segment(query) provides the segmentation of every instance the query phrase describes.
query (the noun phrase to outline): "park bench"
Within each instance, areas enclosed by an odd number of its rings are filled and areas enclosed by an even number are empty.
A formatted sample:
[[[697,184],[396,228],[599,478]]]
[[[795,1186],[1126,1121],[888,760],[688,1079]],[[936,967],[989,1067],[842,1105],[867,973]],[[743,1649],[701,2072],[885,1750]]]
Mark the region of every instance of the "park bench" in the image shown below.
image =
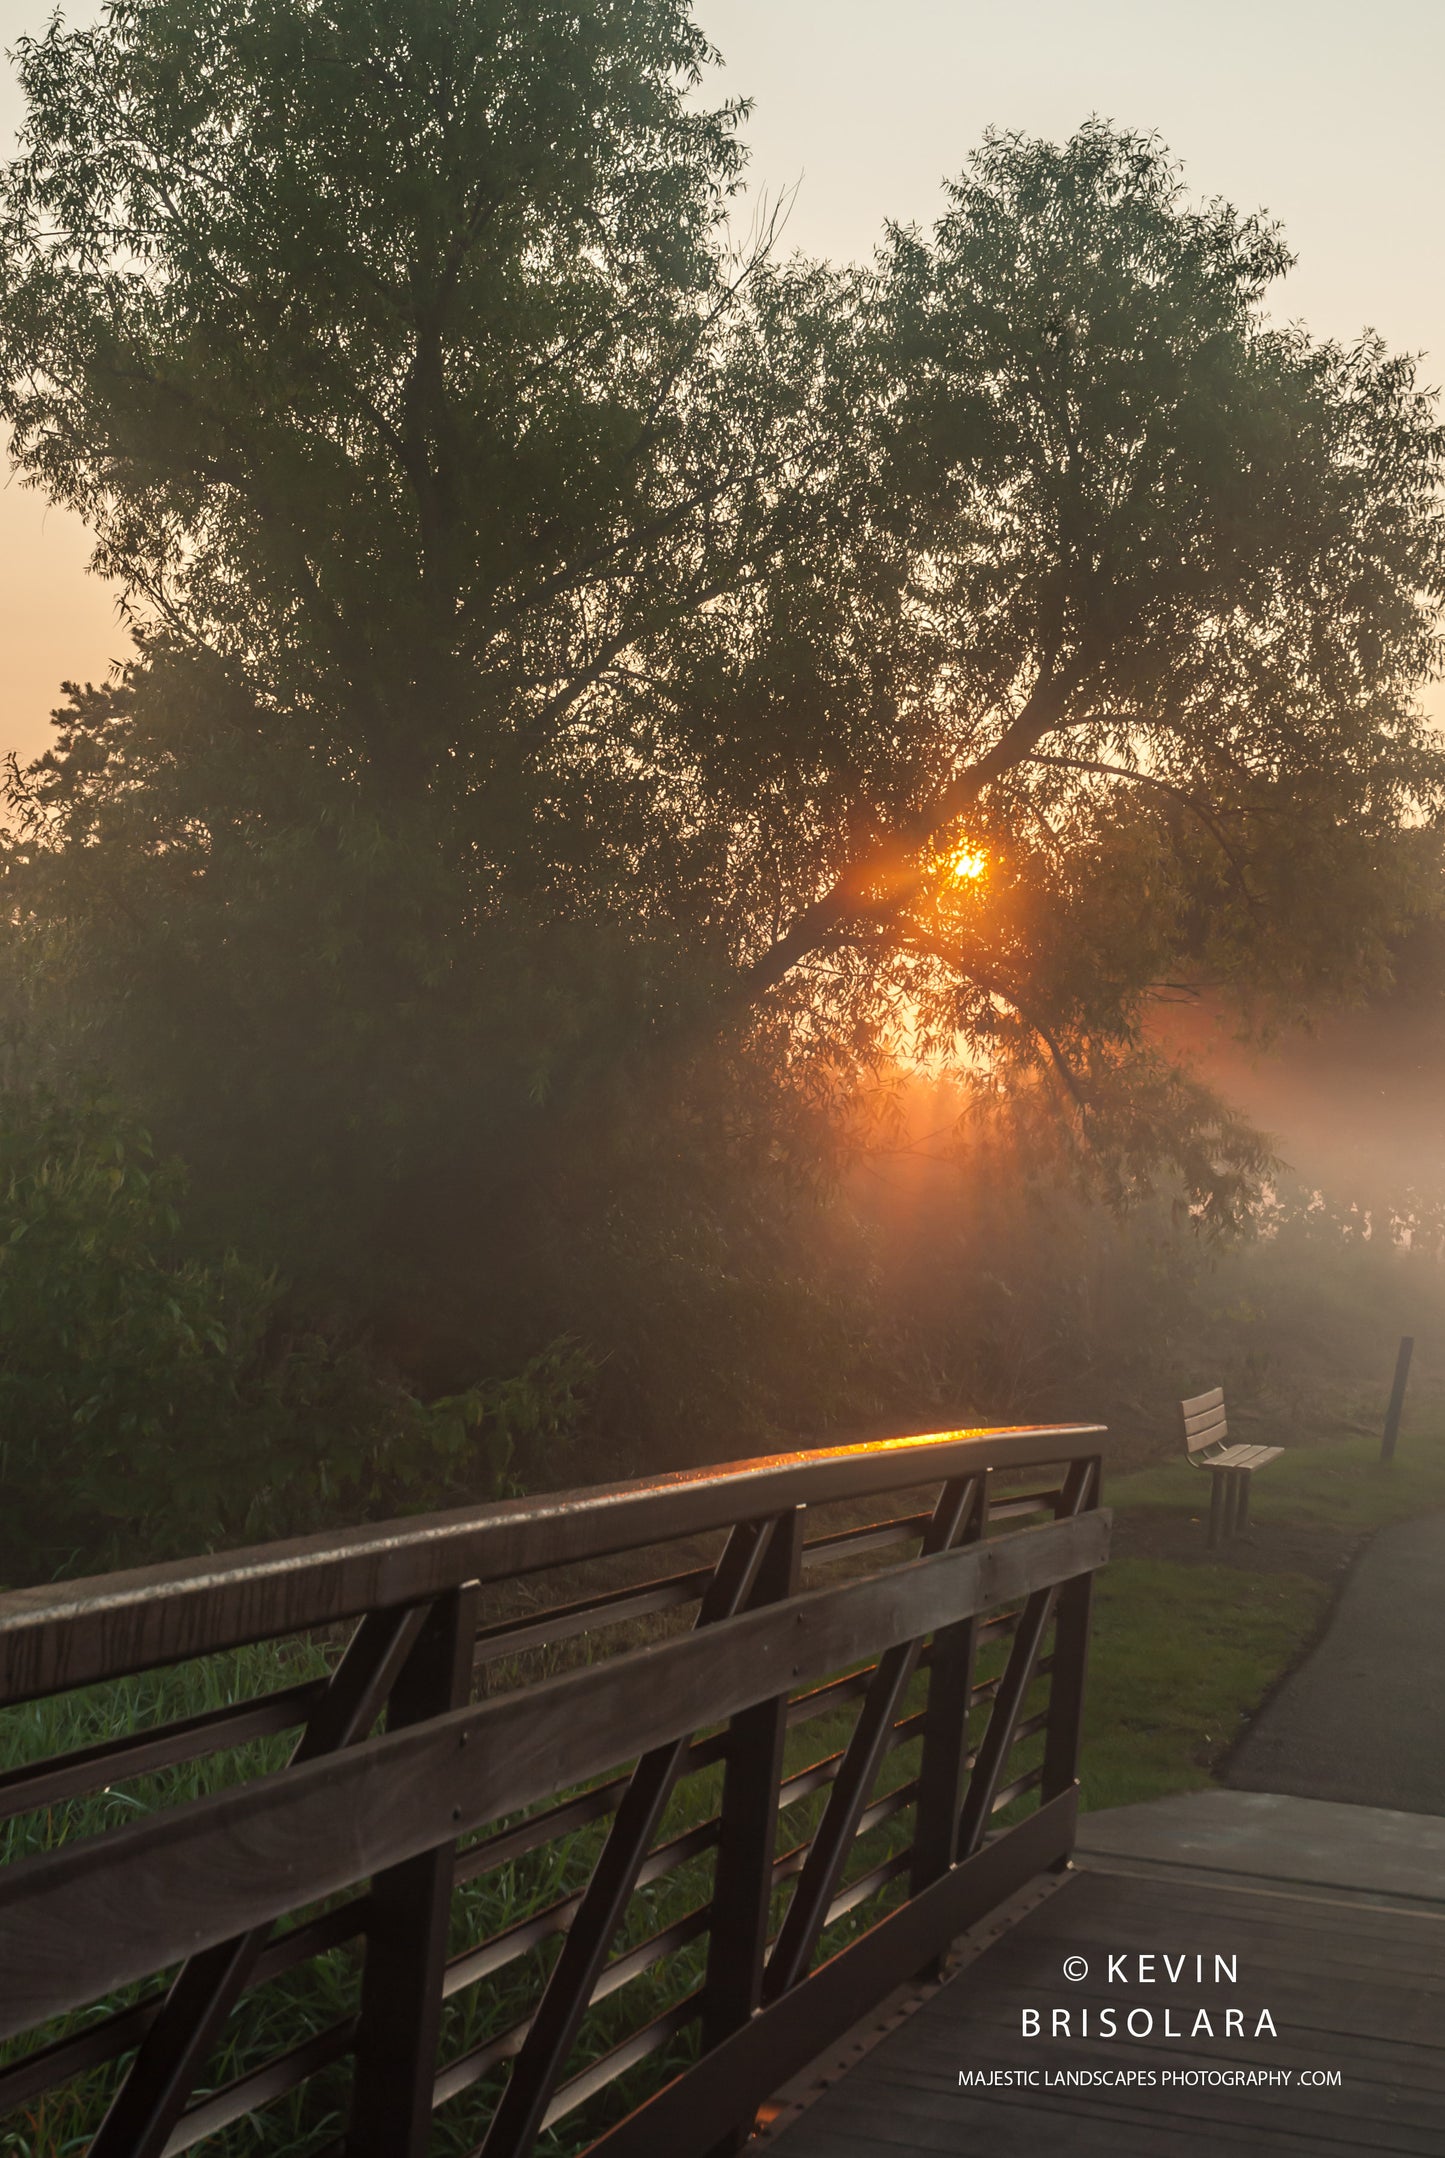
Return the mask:
[[[1248,1519],[1251,1476],[1285,1450],[1280,1447],[1250,1444],[1229,1445],[1223,1389],[1218,1387],[1180,1403],[1186,1452],[1191,1465],[1211,1471],[1212,1485],[1208,1540],[1211,1548],[1227,1537],[1243,1530]]]

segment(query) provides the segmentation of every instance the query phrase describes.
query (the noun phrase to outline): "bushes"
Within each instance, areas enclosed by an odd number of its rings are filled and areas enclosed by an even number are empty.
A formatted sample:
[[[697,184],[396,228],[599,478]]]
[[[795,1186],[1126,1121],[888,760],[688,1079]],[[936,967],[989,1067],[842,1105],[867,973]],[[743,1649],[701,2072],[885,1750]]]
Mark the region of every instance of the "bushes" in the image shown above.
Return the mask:
[[[570,1429],[583,1362],[565,1343],[547,1349],[520,1372],[426,1404],[380,1369],[366,1348],[299,1324],[278,1276],[230,1252],[210,1263],[186,1253],[179,1240],[185,1177],[177,1164],[157,1161],[146,1132],[113,1100],[96,1091],[69,1101],[37,1088],[0,1097],[0,1573],[5,1583],[300,1531],[373,1513],[493,1495],[508,1488],[514,1453],[524,1441],[535,1459]]]
[[[722,1458],[833,1424],[1101,1416],[1117,1453],[1138,1459],[1172,1444],[1174,1402],[1213,1378],[1291,1432],[1348,1426],[1382,1393],[1399,1331],[1421,1335],[1414,1393],[1434,1384],[1427,1319],[1440,1279],[1430,1222],[1373,1216],[1278,1187],[1242,1247],[1203,1241],[1161,1196],[1118,1221],[1079,1194],[1031,1180],[1019,1151],[988,1117],[963,1123],[940,1152],[907,1144],[830,1206],[765,1163],[754,1181],[772,1205],[743,1206],[753,1188],[699,1142],[688,1155],[661,1115],[630,1157],[593,1156],[602,1193],[563,1177],[575,1233],[551,1254],[554,1285],[572,1264],[572,1298],[554,1297],[546,1331],[584,1334],[597,1353],[590,1361],[565,1338],[529,1358],[518,1312],[481,1311],[477,1328],[499,1344],[472,1365],[505,1372],[427,1401],[413,1373],[387,1369],[371,1341],[308,1321],[277,1274],[232,1251],[210,1256],[181,1232],[186,1180],[117,1101],[98,1091],[63,1098],[38,1087],[0,1092],[0,1583],[16,1583],[497,1495],[521,1477],[534,1489],[682,1459]],[[920,1135],[946,1126],[958,1103],[931,1092],[913,1106]],[[521,1292],[548,1266],[506,1240]],[[588,1379],[587,1463],[570,1457]]]

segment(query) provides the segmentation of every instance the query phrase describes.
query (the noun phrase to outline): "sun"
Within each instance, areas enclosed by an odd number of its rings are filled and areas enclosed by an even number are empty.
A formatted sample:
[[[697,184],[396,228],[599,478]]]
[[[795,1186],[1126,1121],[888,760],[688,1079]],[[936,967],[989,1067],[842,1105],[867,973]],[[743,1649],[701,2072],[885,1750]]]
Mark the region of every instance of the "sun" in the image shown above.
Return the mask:
[[[937,866],[944,880],[949,883],[977,882],[986,876],[988,864],[987,852],[964,841],[937,857]]]

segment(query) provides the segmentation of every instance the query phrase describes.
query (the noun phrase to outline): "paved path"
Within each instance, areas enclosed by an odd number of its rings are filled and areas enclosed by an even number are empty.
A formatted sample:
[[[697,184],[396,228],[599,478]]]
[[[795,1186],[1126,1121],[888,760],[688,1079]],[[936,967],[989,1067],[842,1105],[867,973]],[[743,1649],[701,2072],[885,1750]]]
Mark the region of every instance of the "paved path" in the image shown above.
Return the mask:
[[[1445,1815],[1445,1516],[1434,1515],[1380,1530],[1349,1577],[1323,1640],[1255,1721],[1225,1774],[1232,1787],[1386,1808],[1406,1813]]]
[[[1264,1887],[1342,1901],[1361,1899],[1373,1905],[1431,1910],[1445,1924],[1445,1822],[1396,1810],[1216,1787],[1083,1815],[1078,1824],[1076,1864],[1151,1876],[1164,1872],[1177,1881]]]

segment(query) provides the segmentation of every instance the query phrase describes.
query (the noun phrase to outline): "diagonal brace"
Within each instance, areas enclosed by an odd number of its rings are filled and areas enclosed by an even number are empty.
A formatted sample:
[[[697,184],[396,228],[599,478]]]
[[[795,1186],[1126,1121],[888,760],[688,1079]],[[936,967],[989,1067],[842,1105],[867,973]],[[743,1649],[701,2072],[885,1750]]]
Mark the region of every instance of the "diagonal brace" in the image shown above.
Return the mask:
[[[869,1685],[767,1967],[763,1997],[768,2003],[777,1999],[806,1973],[875,1780],[890,1741],[897,1710],[916,1667],[922,1641],[903,1643],[884,1652]],[[921,1557],[950,1549],[966,1526],[975,1504],[976,1479],[955,1479],[944,1486],[922,1541]]]
[[[544,2124],[548,2104],[568,2058],[687,1751],[690,1735],[644,1753],[634,1768],[589,1883],[564,1942],[481,2147],[484,2158],[525,2158]],[[770,1519],[739,1524],[732,1530],[694,1622],[698,1629],[734,1615],[747,1604],[775,1524]]]
[[[1043,1639],[1059,1596],[1059,1584],[1035,1591],[1027,1599],[971,1775],[961,1817],[958,1842],[958,1859],[971,1857],[983,1843],[1002,1774],[1040,1654]],[[1093,1487],[1092,1463],[1071,1463],[1056,1511],[1056,1518],[1073,1518],[1088,1508]]]
[[[91,2145],[90,2158],[160,2158],[232,2007],[244,1989],[271,1928],[262,1926],[193,1956],[183,1965]],[[427,1617],[427,1606],[368,1614],[360,1623],[292,1753],[291,1766],[351,1744],[370,1730]]]

